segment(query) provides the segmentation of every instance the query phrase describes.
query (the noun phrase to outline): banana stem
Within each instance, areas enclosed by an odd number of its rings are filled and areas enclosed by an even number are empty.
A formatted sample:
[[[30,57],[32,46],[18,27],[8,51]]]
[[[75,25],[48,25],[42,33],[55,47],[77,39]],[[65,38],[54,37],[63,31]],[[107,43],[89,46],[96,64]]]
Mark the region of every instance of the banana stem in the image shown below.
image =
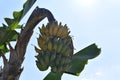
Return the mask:
[[[46,9],[42,8],[36,7],[30,16],[24,28],[25,29],[22,29],[19,35],[17,42],[15,46],[15,49],[10,50],[10,56],[11,56],[8,61],[6,60],[4,56],[2,56],[4,59],[5,64],[6,64],[3,69],[2,72],[2,77],[1,75],[0,80],[8,80],[10,78],[10,80],[19,80],[20,75],[23,69],[22,67],[21,69],[21,66],[24,60],[24,56],[26,52],[26,49],[28,45],[30,39],[33,33],[33,30],[39,22],[40,22],[46,17],[47,17],[49,22],[51,22],[56,21],[54,17],[50,11]],[[11,75],[13,77],[10,77]]]

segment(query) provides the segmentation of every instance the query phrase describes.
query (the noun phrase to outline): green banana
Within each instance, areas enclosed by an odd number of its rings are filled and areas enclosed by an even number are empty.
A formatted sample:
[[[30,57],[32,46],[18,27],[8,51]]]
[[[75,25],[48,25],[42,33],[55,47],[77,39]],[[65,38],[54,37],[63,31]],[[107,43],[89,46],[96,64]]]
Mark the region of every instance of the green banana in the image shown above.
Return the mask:
[[[57,72],[57,67],[55,66],[53,67],[51,67],[51,71],[53,72]]]
[[[62,55],[62,59],[60,61],[60,65],[64,65],[65,63],[66,58],[63,56]]]
[[[55,65],[59,65],[60,61],[60,58],[56,58],[55,63]]]
[[[69,49],[67,45],[65,46],[64,47],[61,51],[61,54],[64,56],[68,56],[68,54],[66,53],[68,50]]]
[[[65,65],[64,64],[63,69],[64,71],[68,71],[72,66],[70,63]]]
[[[61,40],[59,40],[58,45],[57,52],[60,53],[61,53],[61,51],[64,46],[64,45]]]
[[[71,50],[72,49],[67,48],[66,52],[62,55],[66,56],[70,56]]]
[[[49,65],[50,63],[50,53],[46,52],[43,54],[44,61],[46,65]]]
[[[44,71],[48,69],[48,66],[46,65],[42,65],[37,61],[36,60],[36,64],[39,70]]]
[[[35,57],[37,58],[36,65],[37,65],[39,69],[43,71],[48,69],[49,65],[51,67],[51,71],[56,72],[63,72],[68,70],[71,66],[70,63],[71,65],[71,56],[72,58],[71,54],[73,54],[73,48],[71,46],[73,45],[71,37],[69,34],[70,32],[67,26],[68,25],[64,25],[64,27],[60,22],[59,24],[53,23],[49,23],[45,26],[46,25],[42,25],[42,28],[39,28],[40,33],[41,33],[38,39],[37,38],[38,44],[40,48],[35,47],[35,51],[38,53],[40,53]]]
[[[45,60],[44,62],[44,57],[42,55],[39,59],[39,63],[42,65],[46,65]]]
[[[50,62],[52,66],[54,62],[53,61],[55,60],[56,56],[56,52],[51,52],[50,58]]]
[[[58,66],[57,68],[57,72],[62,72],[63,71],[63,67],[62,66]]]

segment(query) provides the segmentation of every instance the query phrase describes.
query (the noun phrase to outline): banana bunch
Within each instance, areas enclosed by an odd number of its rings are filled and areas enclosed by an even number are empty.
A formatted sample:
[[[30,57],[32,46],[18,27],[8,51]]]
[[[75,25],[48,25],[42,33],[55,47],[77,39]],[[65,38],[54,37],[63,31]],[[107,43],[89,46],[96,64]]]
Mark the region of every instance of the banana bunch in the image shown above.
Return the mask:
[[[48,69],[48,67],[51,67],[51,71],[56,72],[64,72],[70,69],[72,65],[71,66],[71,61],[73,54],[73,50],[74,50],[71,36],[69,34],[70,32],[67,26],[68,25],[64,25],[64,27],[60,22],[59,24],[55,22],[51,23],[49,23],[45,26],[46,25],[42,25],[42,28],[39,28],[40,34],[38,39],[37,37],[37,40],[39,48],[35,47],[35,51],[39,54],[35,57],[37,58],[36,62],[37,68],[38,66],[39,70],[43,71]]]

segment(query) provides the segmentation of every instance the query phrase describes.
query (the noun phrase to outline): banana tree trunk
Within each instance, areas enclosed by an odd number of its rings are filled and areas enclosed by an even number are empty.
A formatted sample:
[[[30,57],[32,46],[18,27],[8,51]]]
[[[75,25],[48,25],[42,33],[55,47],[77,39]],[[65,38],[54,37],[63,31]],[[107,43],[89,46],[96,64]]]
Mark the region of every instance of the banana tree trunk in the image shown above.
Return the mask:
[[[21,66],[24,60],[27,46],[30,39],[33,33],[33,30],[37,24],[41,21],[46,17],[47,17],[49,22],[57,21],[54,18],[54,17],[50,11],[46,9],[42,8],[36,7],[34,11],[32,13],[28,20],[26,25],[25,26],[23,30],[22,28],[18,38],[15,48],[11,48],[13,47],[9,44],[10,52],[10,56],[8,61],[4,55],[3,56],[4,65],[2,69],[0,69],[0,80],[19,80],[20,75],[23,70],[23,68]]]

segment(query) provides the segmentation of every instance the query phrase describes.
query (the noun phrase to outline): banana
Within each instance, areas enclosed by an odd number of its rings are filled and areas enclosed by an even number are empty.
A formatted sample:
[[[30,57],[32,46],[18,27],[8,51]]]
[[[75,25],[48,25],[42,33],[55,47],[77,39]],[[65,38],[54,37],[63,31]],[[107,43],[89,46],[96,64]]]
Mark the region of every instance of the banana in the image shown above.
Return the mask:
[[[59,39],[57,51],[59,53],[61,53],[62,48],[63,50],[64,45],[61,39],[60,41]]]
[[[53,30],[53,34],[55,37],[58,31],[58,26],[54,26]]]
[[[69,64],[64,65],[63,68],[64,71],[68,71],[72,66],[70,62]]]
[[[42,34],[44,34],[44,31],[40,28],[39,27],[39,32]]]
[[[47,43],[49,41],[49,37],[45,35],[42,35],[41,38],[43,41],[41,42]]]
[[[37,61],[36,60],[36,64],[39,70],[44,71],[48,69],[48,66],[46,65],[42,65]]]
[[[56,57],[56,53],[55,52],[51,52],[50,59],[50,63],[52,66],[54,62],[52,61],[54,61]]]
[[[57,72],[57,67],[55,66],[53,67],[51,67],[51,71],[53,72]]]
[[[63,31],[61,35],[62,39],[63,38],[67,37],[69,33],[67,28],[63,27]]]
[[[50,53],[46,52],[43,54],[43,57],[46,64],[47,65],[51,64],[50,63]]]
[[[48,50],[51,51],[52,51],[53,47],[52,49],[53,45],[51,41],[49,41],[47,47],[48,45]]]
[[[71,63],[71,58],[67,57],[65,59],[65,63],[63,64],[67,64]]]
[[[41,54],[39,54],[36,56],[35,56],[39,62],[43,54],[42,52]]]
[[[52,23],[49,28],[49,33],[52,37],[53,33],[53,28],[54,24]]]
[[[58,46],[58,38],[54,38],[53,43],[53,49],[56,53]]]
[[[67,31],[68,29],[68,27],[66,23],[64,26],[64,27]]]
[[[35,45],[35,51],[40,54],[42,54],[42,50],[38,49]]]
[[[46,30],[45,25],[43,23],[41,30],[42,33],[40,34],[44,35]]]
[[[57,54],[55,61],[55,65],[57,66],[61,65],[60,64],[61,59],[62,59],[60,54]]]
[[[55,65],[59,65],[60,59],[56,58],[55,63]]]
[[[58,37],[62,37],[61,36],[63,30],[62,26],[59,26],[59,28],[57,34]]]
[[[46,65],[46,64],[42,55],[39,59],[39,63],[44,66]]]
[[[42,48],[44,47],[43,42],[44,41],[40,38],[37,38],[38,45],[41,49]]]
[[[62,55],[66,56],[70,56],[71,51],[70,48],[67,48],[66,52]]]
[[[58,47],[57,43],[54,42],[53,49],[56,53],[57,50],[57,46]]]
[[[46,51],[47,49],[47,45],[45,45],[45,41],[40,38],[37,38],[38,45],[41,49],[42,50]]]
[[[63,49],[62,47],[61,54],[64,56],[66,56],[66,52],[68,48],[68,46],[66,44]]]
[[[47,36],[49,36],[49,31],[47,27],[45,30],[46,37]]]
[[[61,66],[64,65],[66,60],[64,56],[63,55],[60,61],[60,64]]]
[[[58,66],[57,68],[57,72],[62,72],[63,71],[63,67],[62,66]]]

